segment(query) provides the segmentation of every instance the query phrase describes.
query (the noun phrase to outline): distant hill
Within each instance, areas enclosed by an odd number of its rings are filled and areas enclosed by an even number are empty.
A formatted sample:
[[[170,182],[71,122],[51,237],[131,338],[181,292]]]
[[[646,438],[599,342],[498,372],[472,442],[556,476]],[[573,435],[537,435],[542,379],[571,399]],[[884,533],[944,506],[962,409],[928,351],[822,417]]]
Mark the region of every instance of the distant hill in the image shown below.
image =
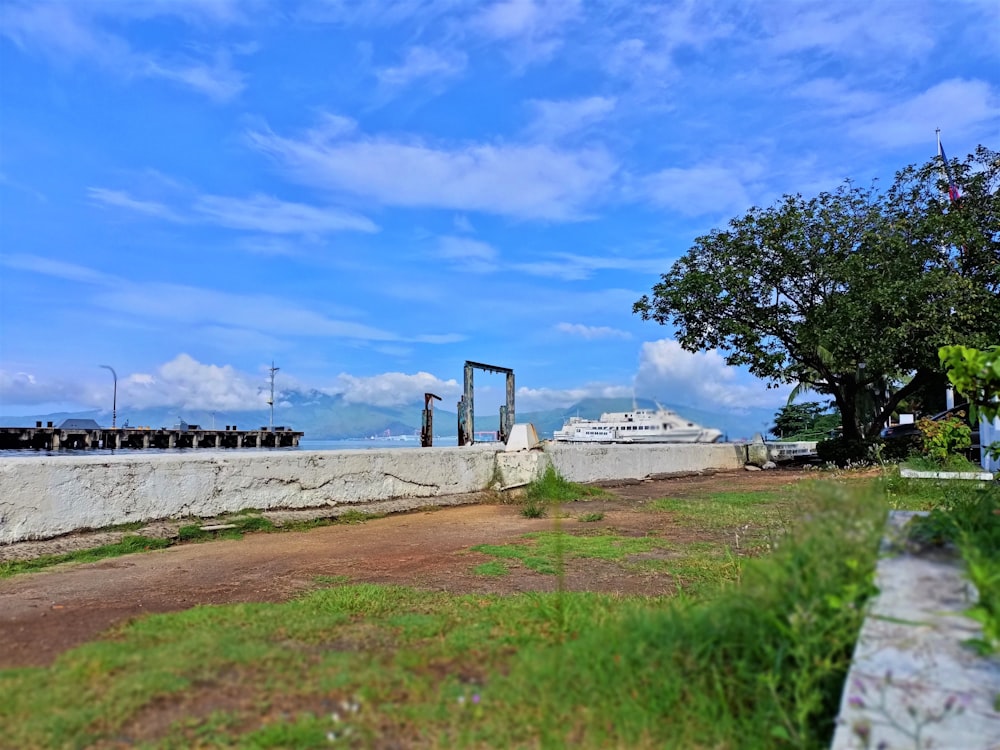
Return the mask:
[[[387,435],[419,434],[423,402],[399,407],[387,407],[347,402],[340,396],[311,391],[285,394],[274,409],[274,424],[304,432],[307,439],[325,440],[359,438]],[[118,411],[118,425],[172,427],[180,420],[206,428],[232,426],[242,429],[255,429],[269,424],[269,411],[265,409],[231,412],[155,408],[142,410],[122,409]],[[587,398],[566,408],[529,412],[516,411],[516,422],[531,422],[542,439],[548,438],[572,416],[595,419],[605,412],[629,411],[634,407],[632,398]],[[703,426],[720,429],[730,441],[751,437],[773,423],[774,411],[765,409],[753,409],[741,414],[730,411],[711,411],[664,403],[666,407]],[[31,426],[37,421],[59,423],[68,418],[93,419],[104,426],[111,426],[110,412],[91,410],[18,417],[0,417],[0,426]],[[457,433],[457,413],[436,407],[434,414],[435,434],[452,435]],[[476,431],[494,431],[498,429],[499,417],[497,413],[476,415],[475,426]],[[634,405],[655,409],[655,401],[639,398]]]

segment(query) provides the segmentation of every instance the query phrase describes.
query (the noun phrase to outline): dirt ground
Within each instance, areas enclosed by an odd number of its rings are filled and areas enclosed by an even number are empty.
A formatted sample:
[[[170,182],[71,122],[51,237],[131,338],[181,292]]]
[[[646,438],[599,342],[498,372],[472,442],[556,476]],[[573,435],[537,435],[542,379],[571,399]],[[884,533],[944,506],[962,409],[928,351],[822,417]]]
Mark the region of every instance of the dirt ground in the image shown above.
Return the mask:
[[[491,559],[469,550],[476,545],[513,543],[526,532],[552,530],[556,523],[569,532],[581,527],[574,515],[603,512],[603,520],[586,524],[587,530],[604,529],[624,535],[653,535],[676,542],[712,539],[711,533],[672,526],[669,514],[642,512],[642,506],[652,498],[695,497],[723,491],[762,490],[798,482],[810,472],[783,469],[757,472],[737,471],[606,484],[610,497],[563,505],[564,518],[525,519],[515,504],[476,504],[399,514],[352,525],[333,525],[304,531],[250,534],[241,539],[188,544],[86,564],[68,564],[0,581],[0,668],[50,664],[60,653],[95,638],[109,628],[146,613],[178,611],[202,604],[284,601],[313,587],[316,576],[342,576],[351,581],[401,585],[460,593],[505,593],[552,590],[556,579],[514,567],[509,575],[493,579],[472,574],[474,566]],[[631,573],[612,563],[569,560],[564,583],[569,590],[650,594],[670,593],[672,584],[668,577]],[[108,543],[107,532],[91,532],[42,543],[26,543],[0,548],[1,558],[14,559]],[[165,536],[171,533],[169,523],[158,527]]]

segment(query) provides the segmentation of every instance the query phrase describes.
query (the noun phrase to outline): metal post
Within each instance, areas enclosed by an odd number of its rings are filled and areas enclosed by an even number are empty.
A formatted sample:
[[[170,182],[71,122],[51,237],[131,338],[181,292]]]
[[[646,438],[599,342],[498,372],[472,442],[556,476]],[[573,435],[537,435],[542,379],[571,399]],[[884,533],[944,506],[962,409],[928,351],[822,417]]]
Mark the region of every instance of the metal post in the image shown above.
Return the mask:
[[[107,369],[111,371],[114,379],[113,402],[113,414],[112,429],[116,429],[116,404],[117,382],[117,375],[114,369],[108,365],[100,365],[100,367]]]
[[[274,394],[274,383],[275,373],[281,369],[276,367],[275,368],[273,360],[270,369],[270,397],[267,403],[269,404],[270,410],[269,429],[273,432]]]

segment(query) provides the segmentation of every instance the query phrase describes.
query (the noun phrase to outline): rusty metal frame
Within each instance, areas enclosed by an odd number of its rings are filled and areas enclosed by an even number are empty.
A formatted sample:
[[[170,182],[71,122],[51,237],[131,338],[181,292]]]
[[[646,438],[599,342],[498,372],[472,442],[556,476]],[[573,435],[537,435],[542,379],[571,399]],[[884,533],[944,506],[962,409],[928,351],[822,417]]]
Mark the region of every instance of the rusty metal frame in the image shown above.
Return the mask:
[[[458,446],[474,444],[474,370],[478,369],[493,373],[501,373],[506,375],[506,404],[500,407],[499,432],[500,442],[506,443],[511,433],[515,418],[515,402],[514,371],[508,368],[485,364],[466,360],[464,368],[464,390],[462,398],[458,403]]]

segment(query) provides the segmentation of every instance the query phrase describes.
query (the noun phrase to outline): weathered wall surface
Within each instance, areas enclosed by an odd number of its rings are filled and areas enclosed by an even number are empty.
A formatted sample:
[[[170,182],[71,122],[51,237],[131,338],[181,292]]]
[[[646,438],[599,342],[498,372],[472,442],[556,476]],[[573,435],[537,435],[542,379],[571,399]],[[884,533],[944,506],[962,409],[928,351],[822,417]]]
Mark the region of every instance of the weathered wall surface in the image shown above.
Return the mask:
[[[560,475],[571,481],[586,482],[619,479],[640,479],[648,476],[711,469],[734,469],[744,466],[746,455],[745,447],[731,444],[654,444],[644,445],[604,444],[572,444],[551,442],[546,444],[545,452]]]
[[[504,452],[489,444],[452,448],[339,451],[199,452],[186,455],[123,454],[110,456],[19,457],[0,459],[0,544],[52,537],[76,530],[173,517],[198,516],[207,517],[248,508],[264,509],[329,507],[342,509],[378,507],[379,512],[404,510],[431,504],[454,504],[461,495],[489,489],[522,485],[541,475],[550,462],[567,480],[583,482],[697,470],[737,468],[743,464],[743,450],[731,445],[610,446],[547,444],[544,451]]]

